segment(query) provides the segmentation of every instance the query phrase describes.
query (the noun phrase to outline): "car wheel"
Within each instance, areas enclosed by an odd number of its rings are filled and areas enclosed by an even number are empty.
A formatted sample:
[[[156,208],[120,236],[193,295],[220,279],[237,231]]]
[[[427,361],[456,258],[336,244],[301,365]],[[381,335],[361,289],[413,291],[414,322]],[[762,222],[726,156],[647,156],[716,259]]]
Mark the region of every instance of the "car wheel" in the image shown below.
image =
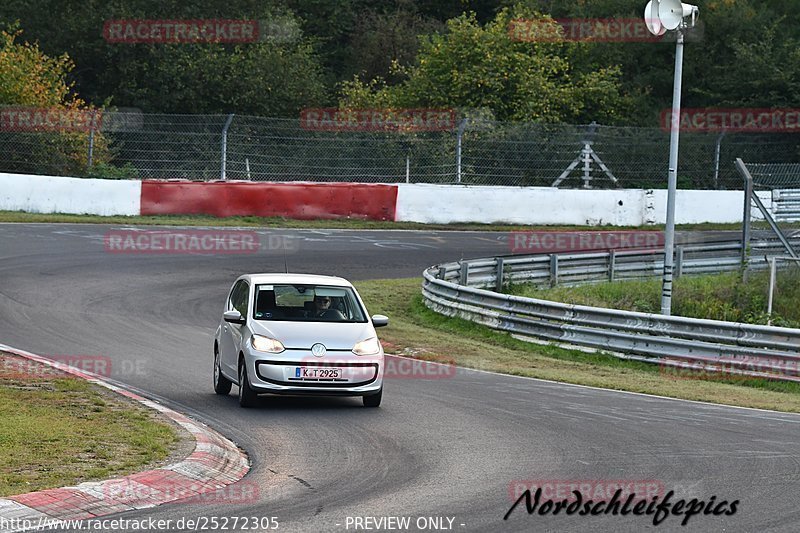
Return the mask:
[[[215,346],[214,357],[213,382],[215,394],[224,395],[229,395],[233,383],[225,377],[221,372],[218,349]]]
[[[365,407],[379,407],[382,399],[382,387],[376,394],[368,395],[363,396],[363,403]]]
[[[245,408],[254,406],[256,402],[257,396],[250,386],[250,385],[245,362],[241,360],[239,367],[239,392],[238,394],[240,406]]]

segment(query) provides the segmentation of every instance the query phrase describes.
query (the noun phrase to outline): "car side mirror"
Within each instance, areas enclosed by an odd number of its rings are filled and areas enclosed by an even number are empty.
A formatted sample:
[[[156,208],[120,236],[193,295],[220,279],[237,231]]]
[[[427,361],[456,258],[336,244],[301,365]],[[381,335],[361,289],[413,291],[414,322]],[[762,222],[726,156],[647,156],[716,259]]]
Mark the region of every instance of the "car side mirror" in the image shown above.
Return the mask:
[[[239,311],[235,310],[231,310],[224,312],[223,317],[224,321],[231,323],[239,324],[241,325],[245,324],[245,320],[242,316]]]
[[[383,315],[374,315],[370,318],[372,318],[372,322],[374,327],[382,327],[387,326],[389,322],[389,318]]]

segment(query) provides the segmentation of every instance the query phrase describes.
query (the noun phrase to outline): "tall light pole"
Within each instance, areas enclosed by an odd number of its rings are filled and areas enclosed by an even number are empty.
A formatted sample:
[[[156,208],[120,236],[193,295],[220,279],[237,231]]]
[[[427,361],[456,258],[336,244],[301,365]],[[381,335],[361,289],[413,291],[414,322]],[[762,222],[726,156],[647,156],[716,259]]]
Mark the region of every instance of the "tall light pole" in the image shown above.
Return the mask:
[[[699,11],[696,6],[682,3],[678,0],[652,0],[645,6],[645,21],[648,28],[654,35],[662,35],[669,30],[677,33],[670,134],[670,147],[666,215],[663,277],[662,282],[661,313],[667,316],[671,314],[671,305],[674,261],[675,219],[675,206],[676,196],[681,98],[684,30],[695,25]]]

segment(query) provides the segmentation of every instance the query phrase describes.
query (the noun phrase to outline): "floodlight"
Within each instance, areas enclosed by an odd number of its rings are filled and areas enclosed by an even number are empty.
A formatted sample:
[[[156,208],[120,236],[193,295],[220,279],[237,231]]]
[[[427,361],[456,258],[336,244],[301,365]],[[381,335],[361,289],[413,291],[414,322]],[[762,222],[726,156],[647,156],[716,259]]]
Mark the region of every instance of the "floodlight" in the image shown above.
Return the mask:
[[[658,0],[649,0],[645,8],[644,18],[647,28],[651,33],[657,36],[663,35],[666,31],[661,22],[658,16]]]
[[[660,0],[657,5],[658,18],[663,27],[670,31],[678,28],[683,24],[683,20],[687,17],[691,17],[691,27],[695,23],[697,15],[699,11],[697,6],[681,3],[680,0]]]

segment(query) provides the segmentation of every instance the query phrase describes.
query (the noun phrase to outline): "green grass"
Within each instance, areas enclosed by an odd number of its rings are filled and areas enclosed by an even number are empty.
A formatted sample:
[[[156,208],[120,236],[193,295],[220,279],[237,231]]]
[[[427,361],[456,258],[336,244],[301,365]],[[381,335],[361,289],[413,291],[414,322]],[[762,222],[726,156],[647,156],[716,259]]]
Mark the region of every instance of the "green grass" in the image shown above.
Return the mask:
[[[106,479],[135,472],[159,463],[170,455],[180,439],[174,428],[156,417],[155,413],[80,379],[49,371],[43,376],[2,371],[16,366],[4,364],[0,371],[0,497],[76,484],[85,481]],[[0,363],[9,361],[9,356],[0,355]]]
[[[410,222],[376,221],[345,218],[330,220],[296,220],[280,217],[239,216],[222,218],[204,215],[119,216],[108,216],[65,214],[43,214],[14,211],[0,211],[0,222],[33,223],[71,223],[190,226],[251,227],[307,228],[312,229],[383,229],[477,231],[551,230],[587,230],[586,226],[557,225],[551,226],[540,226],[505,224],[456,223],[450,224],[426,224]],[[709,224],[690,224],[676,226],[681,230],[741,230],[741,224]],[[593,226],[590,230],[638,229],[634,227],[608,226]],[[641,229],[663,229],[663,225],[642,226]]]
[[[371,314],[380,313],[390,317],[390,325],[377,331],[388,352],[429,360],[451,362],[464,367],[599,387],[740,406],[795,412],[800,412],[800,384],[763,380],[745,380],[715,378],[712,382],[674,374],[654,365],[620,359],[611,355],[591,353],[526,342],[484,326],[460,319],[446,317],[425,308],[420,292],[421,279],[367,281],[355,283]]]
[[[769,272],[749,272],[747,282],[743,284],[739,271],[713,275],[687,276],[675,280],[672,305],[673,315],[766,325],[769,278]],[[577,304],[653,313],[660,312],[661,283],[660,279],[622,281],[570,287],[541,288],[531,285],[522,285],[511,287],[510,292],[518,295]],[[800,299],[800,268],[792,266],[778,271],[773,306],[772,325],[800,328],[800,308],[797,304]]]

